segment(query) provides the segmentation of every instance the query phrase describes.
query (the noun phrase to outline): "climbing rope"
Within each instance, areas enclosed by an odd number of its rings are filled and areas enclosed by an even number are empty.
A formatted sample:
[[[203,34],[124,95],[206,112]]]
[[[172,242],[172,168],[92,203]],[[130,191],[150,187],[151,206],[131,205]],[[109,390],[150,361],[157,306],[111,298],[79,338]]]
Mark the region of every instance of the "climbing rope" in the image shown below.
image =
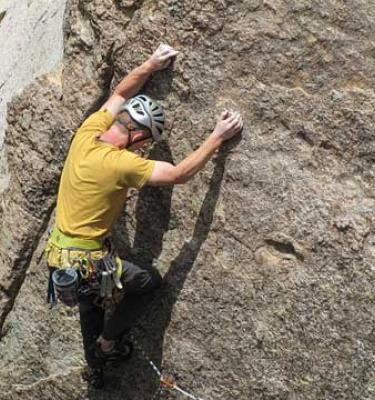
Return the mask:
[[[159,399],[163,391],[168,389],[170,390],[174,390],[193,400],[203,400],[203,399],[192,394],[186,391],[181,388],[172,380],[164,377],[159,369],[155,364],[148,356],[139,343],[131,333],[130,337],[133,343],[135,348],[139,351],[144,359],[148,363],[159,379],[159,386],[157,390],[152,399],[153,400]]]

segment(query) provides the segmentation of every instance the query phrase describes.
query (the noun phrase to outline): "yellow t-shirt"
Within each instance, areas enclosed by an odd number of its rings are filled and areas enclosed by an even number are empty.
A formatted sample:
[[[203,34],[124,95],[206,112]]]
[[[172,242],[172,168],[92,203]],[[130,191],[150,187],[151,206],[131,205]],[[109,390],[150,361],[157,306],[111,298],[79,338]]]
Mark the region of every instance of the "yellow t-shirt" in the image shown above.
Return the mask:
[[[127,150],[121,150],[116,147],[98,140],[97,136],[106,131],[112,125],[114,118],[108,110],[93,113],[82,125],[77,132],[73,140],[66,160],[61,178],[57,202],[56,221],[57,227],[65,234],[84,239],[100,239],[108,233],[124,206],[128,187],[139,189],[147,182],[151,175],[155,164],[153,160],[146,160]]]

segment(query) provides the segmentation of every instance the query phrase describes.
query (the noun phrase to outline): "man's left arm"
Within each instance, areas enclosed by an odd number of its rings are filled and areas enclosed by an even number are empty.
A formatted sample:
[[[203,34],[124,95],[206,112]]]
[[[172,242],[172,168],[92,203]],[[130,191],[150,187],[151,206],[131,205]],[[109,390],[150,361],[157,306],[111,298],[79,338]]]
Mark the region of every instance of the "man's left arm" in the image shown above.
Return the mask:
[[[124,101],[134,96],[138,92],[148,79],[152,73],[165,68],[171,63],[171,59],[175,57],[178,52],[168,45],[161,44],[148,60],[138,67],[133,70],[126,76],[122,80],[116,87],[113,93],[107,101],[102,105],[101,110],[109,110],[114,117],[116,117]]]

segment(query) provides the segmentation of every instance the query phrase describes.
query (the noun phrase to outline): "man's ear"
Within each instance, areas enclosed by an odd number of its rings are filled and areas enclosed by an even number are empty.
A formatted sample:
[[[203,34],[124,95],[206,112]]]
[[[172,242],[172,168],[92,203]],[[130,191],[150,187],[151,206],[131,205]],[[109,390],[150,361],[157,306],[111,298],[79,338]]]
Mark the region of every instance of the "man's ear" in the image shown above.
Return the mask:
[[[131,132],[133,136],[133,139],[138,140],[139,140],[145,136],[146,136],[144,131],[140,130],[132,130]]]
[[[142,130],[134,130],[131,132],[137,136],[135,138],[137,141],[149,139],[151,137],[152,137],[149,133],[149,132]]]

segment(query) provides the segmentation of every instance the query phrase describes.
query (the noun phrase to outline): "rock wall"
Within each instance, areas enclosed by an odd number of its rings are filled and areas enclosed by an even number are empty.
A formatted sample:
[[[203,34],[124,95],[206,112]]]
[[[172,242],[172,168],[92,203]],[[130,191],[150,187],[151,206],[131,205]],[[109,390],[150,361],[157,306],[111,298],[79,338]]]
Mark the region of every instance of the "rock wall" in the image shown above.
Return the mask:
[[[48,0],[33,0],[23,1],[1,0],[0,5],[0,57],[1,61],[0,74],[0,193],[7,187],[9,178],[5,152],[3,146],[6,121],[7,104],[15,94],[20,93],[23,88],[31,83],[39,76],[54,70],[59,66],[62,56],[63,45],[62,34],[62,21],[65,4],[65,0],[54,1],[52,5]]]
[[[7,146],[11,177],[9,190],[3,196],[0,251],[3,335],[0,345],[0,387],[3,398],[151,399],[158,387],[157,378],[138,351],[129,363],[109,372],[110,386],[104,393],[93,393],[79,383],[78,373],[83,361],[76,312],[62,308],[49,312],[45,304],[45,264],[41,257],[46,228],[53,210],[59,175],[70,138],[84,117],[99,105],[122,76],[146,58],[161,40],[177,47],[181,53],[172,70],[156,73],[143,91],[160,100],[167,110],[169,142],[153,148],[149,157],[178,161],[200,144],[213,127],[215,114],[225,107],[240,109],[246,120],[242,141],[225,145],[212,162],[187,185],[162,189],[146,188],[136,196],[131,194],[125,211],[114,232],[123,255],[136,262],[156,263],[166,279],[152,307],[135,329],[136,337],[150,357],[181,385],[205,399],[373,399],[375,394],[374,303],[375,216],[374,53],[375,9],[370,1],[268,1],[264,0],[160,1],[70,0],[65,13],[64,67],[61,75],[44,77],[27,89],[27,94],[12,102],[8,116]],[[184,398],[175,393],[164,393],[163,398]]]

